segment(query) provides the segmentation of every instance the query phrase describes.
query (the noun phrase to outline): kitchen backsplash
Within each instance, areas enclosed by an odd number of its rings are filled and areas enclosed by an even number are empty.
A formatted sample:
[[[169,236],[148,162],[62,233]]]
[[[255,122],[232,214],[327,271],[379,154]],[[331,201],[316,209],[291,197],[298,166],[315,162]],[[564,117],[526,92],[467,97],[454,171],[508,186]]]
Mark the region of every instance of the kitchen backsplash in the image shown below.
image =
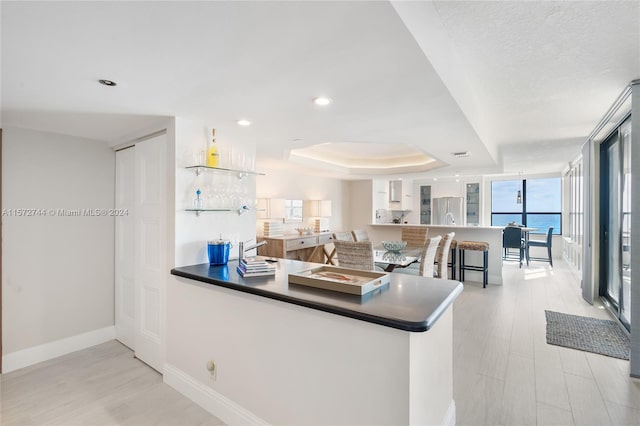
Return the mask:
[[[406,217],[409,212],[408,210],[394,210],[380,209],[376,211],[376,223],[384,224],[385,223],[403,223],[406,221]]]

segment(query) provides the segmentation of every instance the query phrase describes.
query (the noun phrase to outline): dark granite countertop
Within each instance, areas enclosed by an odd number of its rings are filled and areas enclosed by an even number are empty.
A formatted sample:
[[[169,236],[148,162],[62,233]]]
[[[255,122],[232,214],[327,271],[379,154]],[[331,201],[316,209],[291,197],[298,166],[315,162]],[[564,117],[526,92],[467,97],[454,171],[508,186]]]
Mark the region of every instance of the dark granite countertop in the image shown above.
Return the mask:
[[[450,280],[440,280],[398,273],[391,273],[391,283],[364,296],[353,295],[288,283],[288,274],[302,271],[320,265],[312,263],[278,259],[276,276],[243,278],[236,271],[237,261],[230,261],[226,266],[211,266],[207,264],[191,265],[172,269],[171,274],[205,283],[298,305],[411,332],[423,332],[430,329],[463,290],[462,283]]]

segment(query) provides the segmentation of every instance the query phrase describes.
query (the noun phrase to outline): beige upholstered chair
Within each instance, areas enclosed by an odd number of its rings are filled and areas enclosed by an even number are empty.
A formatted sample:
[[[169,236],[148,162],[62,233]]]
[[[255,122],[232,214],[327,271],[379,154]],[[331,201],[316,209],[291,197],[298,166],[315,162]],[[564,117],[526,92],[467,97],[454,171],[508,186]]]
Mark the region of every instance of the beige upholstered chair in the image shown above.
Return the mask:
[[[437,236],[427,240],[422,253],[419,274],[426,277],[434,277],[434,263],[439,244],[442,237],[441,236]]]
[[[334,243],[337,254],[339,266],[344,268],[364,270],[375,270],[373,247],[371,241],[348,241],[334,240]]]
[[[423,226],[403,226],[402,231],[401,240],[407,242],[407,247],[423,247],[427,241],[428,228]]]
[[[356,241],[370,241],[367,231],[362,229],[354,229],[353,231],[352,229],[353,240]]]
[[[436,271],[436,277],[443,279],[448,279],[448,267],[449,257],[451,250],[451,243],[455,236],[454,231],[445,235],[440,242],[436,255],[436,259],[437,264]]]
[[[351,233],[347,231],[342,231],[344,232],[334,232],[333,235],[333,240],[336,241],[353,241],[353,237]]]
[[[351,233],[352,232],[345,231],[341,232],[334,232],[333,235],[333,241],[353,241],[353,237]],[[334,260],[334,259],[336,255],[336,250],[335,245],[328,257],[328,259],[327,263],[332,264],[330,265],[335,265]]]

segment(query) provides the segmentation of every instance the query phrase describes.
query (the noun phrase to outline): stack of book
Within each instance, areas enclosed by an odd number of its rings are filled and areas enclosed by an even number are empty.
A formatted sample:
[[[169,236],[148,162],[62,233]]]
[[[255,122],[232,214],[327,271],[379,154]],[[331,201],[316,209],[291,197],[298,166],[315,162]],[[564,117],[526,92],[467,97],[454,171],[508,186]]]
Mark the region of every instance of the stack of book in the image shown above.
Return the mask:
[[[269,237],[282,236],[284,231],[284,226],[282,221],[265,221],[263,227],[263,233],[265,237]]]
[[[253,257],[249,257],[241,260],[237,268],[237,272],[243,277],[266,276],[275,275],[276,270],[276,266],[273,264],[271,264],[262,259]]]

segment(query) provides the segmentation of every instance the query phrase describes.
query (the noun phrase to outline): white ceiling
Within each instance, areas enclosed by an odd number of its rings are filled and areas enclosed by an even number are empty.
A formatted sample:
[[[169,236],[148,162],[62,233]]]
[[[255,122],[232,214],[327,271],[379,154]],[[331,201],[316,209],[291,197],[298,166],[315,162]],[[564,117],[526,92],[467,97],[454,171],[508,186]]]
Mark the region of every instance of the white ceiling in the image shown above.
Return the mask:
[[[148,128],[167,115],[202,121],[218,130],[219,139],[255,141],[262,163],[282,167],[291,150],[319,144],[351,142],[415,147],[449,166],[428,173],[432,175],[559,171],[577,155],[581,143],[623,88],[633,79],[640,77],[640,2],[384,2],[380,1],[332,2],[20,2],[2,1],[2,123],[109,141],[121,141],[138,129]],[[313,105],[310,99],[322,95],[332,97],[333,104],[323,108]],[[96,83],[100,77],[117,81],[118,87],[108,88]],[[456,160],[450,152],[471,150],[470,158]],[[251,128],[240,128],[234,123],[242,117],[253,121]]]
[[[343,175],[353,174],[357,177],[379,175],[405,174],[411,172],[425,172],[442,166],[443,164],[425,154],[422,149],[403,143],[342,142],[328,142],[290,151],[289,161],[316,167],[321,167],[332,170]]]

